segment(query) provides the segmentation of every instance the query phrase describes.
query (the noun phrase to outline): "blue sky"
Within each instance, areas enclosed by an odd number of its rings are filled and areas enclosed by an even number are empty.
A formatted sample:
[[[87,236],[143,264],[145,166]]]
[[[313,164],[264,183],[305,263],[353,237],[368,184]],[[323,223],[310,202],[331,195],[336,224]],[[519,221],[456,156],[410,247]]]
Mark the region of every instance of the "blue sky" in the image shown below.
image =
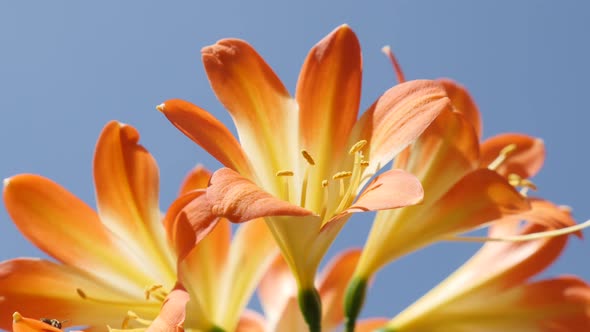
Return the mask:
[[[161,207],[169,206],[186,171],[199,162],[212,169],[221,166],[178,131],[154,107],[168,98],[183,98],[204,107],[229,125],[230,119],[210,89],[200,61],[200,49],[224,37],[239,37],[251,43],[275,70],[292,92],[302,63],[310,47],[337,26],[346,22],[356,31],[362,45],[364,66],[362,110],[396,81],[388,61],[379,50],[389,44],[398,57],[408,79],[449,77],[467,85],[482,111],[485,137],[504,132],[522,132],[544,138],[548,152],[545,167],[534,180],[539,188],[538,195],[572,207],[579,222],[590,218],[587,190],[590,186],[587,166],[590,160],[587,131],[590,118],[587,99],[590,73],[590,46],[587,35],[590,30],[590,5],[579,1],[505,1],[364,1],[329,1],[229,1],[177,1],[173,2],[129,1],[74,2],[70,1],[18,1],[0,3],[0,95],[2,102],[0,109],[0,177],[5,178],[20,173],[36,173],[51,178],[94,206],[91,164],[95,141],[104,124],[113,119],[133,125],[142,133],[141,143],[158,159],[161,175]],[[440,244],[390,265],[377,276],[363,315],[392,316],[437,283],[477,249],[477,245]],[[2,207],[0,211],[0,259],[43,255],[20,235]],[[590,280],[589,243],[573,240],[564,255],[545,275],[576,274]],[[370,225],[370,217],[353,217],[329,254],[351,246],[361,246]]]

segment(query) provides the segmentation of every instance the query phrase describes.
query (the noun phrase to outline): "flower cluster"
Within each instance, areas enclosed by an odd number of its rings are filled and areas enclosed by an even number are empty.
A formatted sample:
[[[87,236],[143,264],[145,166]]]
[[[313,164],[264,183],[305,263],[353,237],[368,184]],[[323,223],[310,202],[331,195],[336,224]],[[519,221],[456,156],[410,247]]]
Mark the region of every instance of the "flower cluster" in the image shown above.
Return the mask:
[[[258,53],[243,40],[225,39],[202,50],[202,59],[213,90],[233,118],[239,138],[208,112],[187,101],[172,99],[156,107],[176,127],[225,166],[211,173],[200,165],[189,172],[179,190],[177,199],[162,213],[159,207],[159,175],[156,161],[139,142],[139,133],[132,126],[113,121],[105,126],[95,147],[94,172],[97,206],[96,211],[61,186],[39,175],[21,174],[4,180],[4,206],[21,233],[54,260],[17,258],[0,263],[0,328],[16,331],[55,331],[74,328],[95,331],[189,331],[224,332],[371,331],[590,331],[590,285],[579,278],[565,275],[541,280],[534,278],[559,257],[571,234],[580,237],[586,224],[577,224],[566,207],[527,194],[536,187],[530,179],[540,170],[544,160],[544,145],[540,139],[521,134],[503,134],[482,140],[482,121],[476,105],[465,87],[448,79],[406,81],[391,51],[385,48],[393,63],[400,83],[387,90],[359,117],[362,65],[360,45],[353,31],[343,24],[314,46],[305,60],[293,97]],[[485,243],[470,260],[423,297],[392,318],[358,319],[371,280],[381,268],[401,257],[439,241],[473,241]],[[353,213],[378,210],[363,250],[351,249],[333,257],[318,275],[319,266],[330,246]],[[256,289],[264,313],[245,309]],[[465,234],[486,227],[489,236],[476,237]]]

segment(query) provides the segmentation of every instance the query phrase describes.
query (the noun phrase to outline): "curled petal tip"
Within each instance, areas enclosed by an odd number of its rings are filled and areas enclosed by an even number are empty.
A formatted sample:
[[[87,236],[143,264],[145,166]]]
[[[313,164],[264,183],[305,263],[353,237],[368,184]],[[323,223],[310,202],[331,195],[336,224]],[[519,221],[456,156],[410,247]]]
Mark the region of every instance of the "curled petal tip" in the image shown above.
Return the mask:
[[[12,316],[13,317],[13,321],[16,322],[20,321],[23,317],[22,316],[19,312],[14,312]]]
[[[8,187],[9,184],[11,180],[11,178],[5,178],[1,181],[3,181],[3,184],[4,188]]]
[[[156,108],[158,111],[163,112],[165,111],[165,103],[162,103],[158,105],[157,104]]]

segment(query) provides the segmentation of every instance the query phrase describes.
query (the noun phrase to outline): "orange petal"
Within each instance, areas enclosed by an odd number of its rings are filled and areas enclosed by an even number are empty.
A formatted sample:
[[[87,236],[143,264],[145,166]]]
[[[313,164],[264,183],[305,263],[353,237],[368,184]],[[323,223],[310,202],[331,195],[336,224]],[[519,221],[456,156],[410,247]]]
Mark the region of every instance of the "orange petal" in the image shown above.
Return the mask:
[[[417,176],[421,181],[425,191],[425,204],[435,201],[455,183],[466,174],[479,166],[479,141],[472,127],[460,113],[444,110],[430,125],[413,144],[396,157],[393,168],[401,168]]]
[[[590,331],[590,317],[588,310],[590,303],[587,299],[576,296],[576,293],[584,290],[588,291],[590,286],[579,278],[571,276],[559,276],[561,277],[538,281],[521,287],[518,291],[524,293],[519,302],[515,303],[515,307],[520,309],[525,308],[529,309],[529,317],[522,317],[530,319],[532,324],[544,328],[549,327],[556,331]]]
[[[295,163],[289,161],[284,149],[290,149],[296,128],[293,124],[296,119],[297,109],[288,92],[274,72],[250,45],[242,40],[234,39],[224,39],[211,46],[202,49],[202,59],[212,87],[218,98],[231,114],[237,129],[242,147],[248,156],[254,172],[265,174],[273,174],[278,170],[287,168]],[[289,137],[288,132],[294,134]],[[201,124],[199,130],[203,130]]]
[[[57,260],[107,278],[112,274],[119,274],[149,283],[142,274],[133,267],[133,258],[126,256],[110,233],[102,224],[96,213],[86,204],[62,187],[48,179],[36,175],[22,174],[5,180],[4,199],[6,209],[17,227],[23,235],[39,248]]]
[[[392,209],[419,203],[422,199],[424,193],[419,180],[413,175],[402,170],[391,170],[377,176],[364,190],[353,205],[344,211],[346,213]]]
[[[507,221],[517,222],[524,221],[541,225],[550,228],[555,229],[567,227],[575,225],[576,223],[571,214],[567,209],[556,205],[549,201],[536,198],[529,198],[528,200],[531,206],[531,210],[520,213],[506,216],[500,220],[496,221],[496,223]],[[584,234],[580,231],[573,233],[580,238],[582,238]],[[494,237],[501,236],[503,234],[489,234]]]
[[[149,327],[146,332],[179,332],[184,331],[183,326],[186,315],[186,305],[190,298],[189,294],[180,286],[178,286],[169,293],[164,302],[160,313],[156,319],[152,323]]]
[[[277,322],[287,304],[290,298],[297,294],[297,286],[296,281],[292,274],[288,265],[282,256],[278,254],[260,281],[258,288],[258,296],[265,315],[270,322]]]
[[[361,117],[355,126],[350,143],[353,144],[363,139],[369,141],[370,149],[367,157],[370,165],[368,169],[372,171],[384,166],[396,155],[409,144],[413,142],[444,109],[450,108],[450,103],[443,88],[434,81],[422,80],[415,80],[406,82],[395,86],[384,93]]]
[[[324,269],[318,283],[318,289],[322,302],[323,311],[322,326],[328,330],[337,328],[344,321],[344,311],[343,313],[345,291],[353,274],[360,255],[361,250],[355,249],[340,254],[332,259]]]
[[[61,332],[62,330],[58,328],[52,326],[40,320],[23,317],[20,313],[16,312],[13,314],[12,331],[15,332]]]
[[[437,80],[444,88],[447,94],[450,99],[455,111],[460,112],[468,121],[472,126],[475,131],[478,138],[481,138],[482,134],[482,127],[481,115],[476,104],[467,89],[463,86],[452,80],[443,78]]]
[[[338,165],[343,150],[348,148],[346,144],[351,130],[356,121],[359,107],[361,91],[362,65],[360,44],[354,32],[346,25],[342,25],[329,34],[311,49],[302,68],[297,85],[296,96],[300,111],[300,129],[303,148],[309,151],[319,165]],[[326,174],[335,170],[325,169]]]
[[[195,190],[184,195],[175,200],[168,210],[164,219],[164,224],[170,245],[176,249],[178,261],[182,260],[189,251],[206,236],[209,234],[218,222],[218,218],[211,213],[209,202],[206,198],[204,190]]]
[[[179,192],[179,196],[193,190],[200,189],[205,189],[208,185],[211,176],[211,172],[202,165],[198,165],[189,172],[186,176],[181,185]]]
[[[98,211],[102,222],[139,256],[144,265],[152,267],[149,271],[156,271],[167,268],[171,259],[170,253],[166,244],[161,222],[161,214],[159,208],[159,173],[155,160],[144,147],[139,144],[139,134],[136,129],[130,126],[113,121],[105,126],[97,142],[94,158],[94,176]]]
[[[207,190],[207,197],[212,207],[212,211],[215,215],[225,217],[234,222],[243,222],[257,218],[269,216],[305,216],[313,214],[312,212],[300,207],[281,200],[262,190],[252,182],[229,168],[223,168],[213,173],[209,186]]]
[[[236,329],[236,332],[266,332],[266,323],[263,317],[259,314],[253,311],[249,310],[245,310],[241,315],[240,320]]]
[[[248,159],[239,143],[225,125],[209,113],[195,105],[186,101],[176,99],[165,101],[158,109],[167,117],[169,121],[188,137],[209,153],[224,165],[244,174],[250,174],[250,169]]]
[[[103,328],[107,325],[119,326],[127,311],[132,310],[144,317],[155,317],[158,309],[157,304],[150,307],[144,299],[143,284],[138,289],[126,288],[126,293],[120,291],[118,287],[127,287],[125,283],[116,284],[116,276],[112,276],[114,286],[89,276],[86,272],[70,267],[43,260],[33,259],[15,259],[0,263],[0,293],[3,297],[0,301],[0,328],[9,330],[11,325],[10,313],[17,311],[21,312],[24,316],[39,318],[44,317],[67,322],[67,326],[99,326]],[[100,301],[84,299],[78,294],[77,290],[81,290],[87,295]]]
[[[481,167],[487,167],[491,162],[497,158],[501,150],[511,144],[516,144],[516,150],[509,153],[506,159],[495,171],[505,176],[512,174],[516,174],[525,179],[534,176],[541,168],[545,159],[545,149],[543,141],[540,139],[525,135],[519,134],[502,134],[488,139],[481,144]]]

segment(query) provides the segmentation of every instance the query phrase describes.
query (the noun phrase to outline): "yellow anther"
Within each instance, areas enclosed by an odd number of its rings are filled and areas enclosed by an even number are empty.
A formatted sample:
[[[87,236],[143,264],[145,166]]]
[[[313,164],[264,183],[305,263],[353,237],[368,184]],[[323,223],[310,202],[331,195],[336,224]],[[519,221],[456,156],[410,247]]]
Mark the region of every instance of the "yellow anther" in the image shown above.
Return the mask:
[[[309,165],[315,165],[315,161],[314,160],[311,156],[307,151],[303,149],[301,152],[302,155],[305,159]]]
[[[156,291],[162,288],[164,286],[162,285],[154,285],[145,289],[145,296],[146,300],[149,300],[151,294],[153,294],[155,290]]]
[[[527,179],[523,179],[522,177],[517,174],[512,173],[508,175],[508,180],[509,184],[515,187],[518,186],[524,188],[531,189],[536,191],[537,190],[537,186],[531,181]]]
[[[79,296],[83,299],[87,299],[87,296],[81,289],[77,288],[76,291]]]
[[[369,166],[369,161],[363,160],[360,162],[360,164],[362,167],[366,167]]]
[[[276,174],[276,176],[293,176],[294,174],[294,172],[289,170],[281,170],[283,171],[278,171]]]
[[[488,169],[492,170],[496,170],[506,159],[510,153],[514,152],[517,148],[516,144],[513,143],[506,146],[500,150],[498,157],[491,162],[488,166]]]
[[[341,179],[345,178],[350,177],[352,176],[352,172],[348,171],[342,171],[333,175],[332,178],[334,180]]]
[[[324,188],[328,186],[328,180],[324,179],[321,183],[322,187],[324,187]]]
[[[351,147],[349,151],[349,154],[352,155],[361,150],[367,143],[367,141],[365,140],[360,140]]]

